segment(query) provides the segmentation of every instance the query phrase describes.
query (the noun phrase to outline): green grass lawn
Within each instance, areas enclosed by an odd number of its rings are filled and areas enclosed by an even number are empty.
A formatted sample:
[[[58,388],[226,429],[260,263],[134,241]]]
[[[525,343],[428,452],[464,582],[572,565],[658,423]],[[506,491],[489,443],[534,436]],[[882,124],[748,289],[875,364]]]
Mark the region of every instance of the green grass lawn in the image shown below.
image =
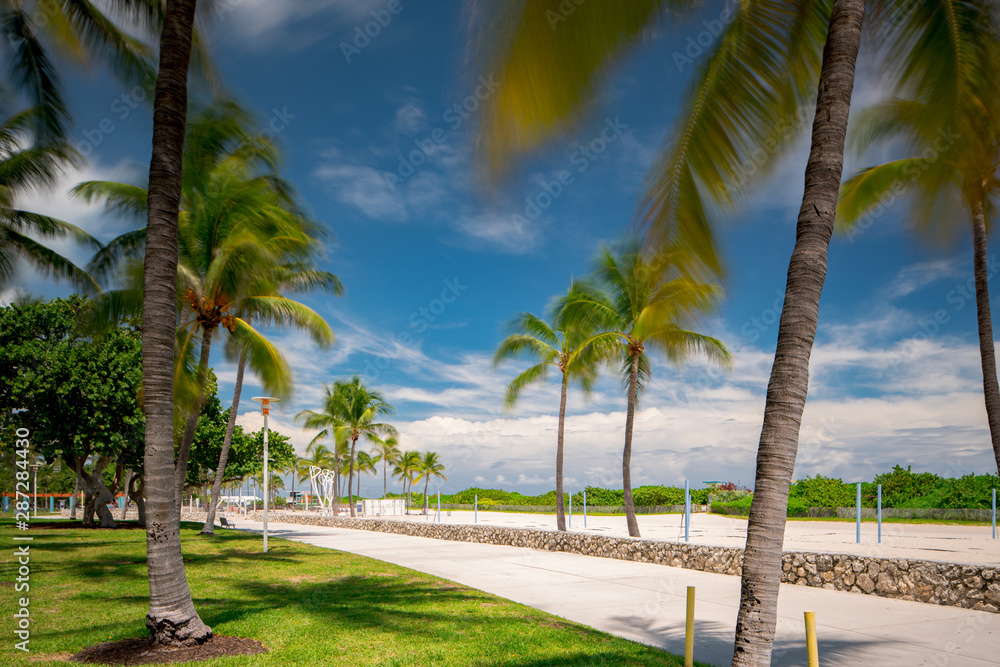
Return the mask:
[[[684,660],[660,650],[638,644],[448,581],[369,558],[273,538],[268,555],[261,552],[260,537],[234,531],[220,531],[213,539],[196,535],[202,524],[184,523],[182,534],[187,573],[198,612],[217,634],[258,639],[271,650],[266,655],[220,658],[195,665],[484,665],[554,666],[561,665],[682,665]],[[17,535],[31,535],[30,593],[15,593],[12,583],[17,575],[11,538],[15,532],[9,519],[0,522],[5,537],[0,574],[4,611],[0,624],[0,664],[56,665],[86,646],[105,641],[147,636],[143,620],[148,607],[144,530],[35,530]],[[29,594],[32,619],[31,657],[13,649],[13,611],[16,598]]]

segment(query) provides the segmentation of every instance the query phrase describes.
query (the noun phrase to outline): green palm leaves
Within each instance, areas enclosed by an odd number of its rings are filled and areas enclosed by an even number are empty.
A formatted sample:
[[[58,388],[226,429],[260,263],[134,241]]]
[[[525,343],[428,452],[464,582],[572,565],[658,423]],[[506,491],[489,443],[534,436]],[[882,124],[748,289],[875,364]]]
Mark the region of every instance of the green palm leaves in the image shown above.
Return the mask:
[[[690,330],[702,314],[712,309],[719,296],[717,286],[700,283],[690,276],[691,256],[678,248],[653,255],[643,251],[635,240],[614,249],[605,248],[599,253],[592,281],[576,281],[567,294],[556,300],[551,308],[552,324],[526,312],[518,316],[511,325],[515,331],[502,342],[494,357],[495,365],[518,356],[530,358],[535,363],[515,377],[505,392],[505,404],[512,407],[526,386],[545,377],[550,366],[558,368],[562,373],[556,464],[557,529],[566,530],[563,515],[563,478],[564,436],[567,384],[573,378],[588,392],[596,379],[598,365],[608,364],[621,368],[622,384],[628,396],[623,457],[623,483],[630,536],[640,536],[631,495],[630,465],[634,416],[640,395],[650,375],[651,363],[646,348],[658,351],[675,364],[696,353],[712,362],[728,367],[732,359],[720,340]]]
[[[440,460],[439,455],[433,452],[427,452],[419,459],[416,467],[417,475],[414,481],[417,482],[423,480],[425,485],[424,496],[426,502],[429,482],[432,477],[436,477],[447,480],[445,473],[446,468]]]
[[[39,242],[38,237],[45,239],[69,238],[82,245],[97,249],[100,245],[98,241],[78,227],[54,218],[20,209],[17,204],[18,198],[34,188],[52,185],[64,167],[73,166],[81,157],[67,144],[60,141],[31,145],[29,141],[38,110],[29,110],[13,115],[0,124],[0,288],[9,283],[17,268],[18,259],[43,274],[68,280],[86,291],[97,291],[97,285],[91,276],[64,257]]]
[[[1000,85],[1000,29],[993,3],[975,0],[962,2],[926,2],[905,11],[900,7],[884,7],[883,12],[900,26],[883,49],[896,82],[894,97],[861,112],[854,133],[854,146],[861,153],[877,142],[903,146],[911,156],[861,170],[842,185],[838,209],[838,224],[852,238],[873,222],[866,218],[872,209],[886,207],[903,195],[911,203],[909,216],[915,230],[925,237],[949,241],[964,228],[971,228],[979,339],[985,401],[996,465],[1000,471],[1000,399],[988,289],[987,239],[1000,187],[995,171],[1000,158],[1000,104],[995,93]]]
[[[509,408],[513,407],[525,387],[546,377],[550,368],[557,368],[561,374],[561,394],[557,435],[556,464],[556,514],[558,530],[566,530],[563,488],[564,437],[567,388],[570,381],[578,382],[588,393],[596,378],[597,349],[592,343],[597,330],[595,323],[583,309],[567,307],[591,292],[593,288],[585,282],[575,282],[564,297],[555,301],[550,308],[551,323],[529,313],[520,313],[509,326],[512,332],[500,345],[494,356],[494,367],[514,358],[528,358],[535,363],[512,380],[505,393],[505,405]]]
[[[357,515],[353,499],[353,474],[355,469],[357,441],[363,437],[374,443],[380,442],[383,437],[393,437],[397,435],[395,427],[380,421],[383,417],[395,415],[395,408],[387,402],[380,393],[366,387],[357,375],[346,381],[336,381],[333,386],[325,385],[322,411],[305,410],[296,415],[296,419],[306,427],[321,429],[312,442],[325,438],[350,442],[348,491],[351,501],[351,516]]]

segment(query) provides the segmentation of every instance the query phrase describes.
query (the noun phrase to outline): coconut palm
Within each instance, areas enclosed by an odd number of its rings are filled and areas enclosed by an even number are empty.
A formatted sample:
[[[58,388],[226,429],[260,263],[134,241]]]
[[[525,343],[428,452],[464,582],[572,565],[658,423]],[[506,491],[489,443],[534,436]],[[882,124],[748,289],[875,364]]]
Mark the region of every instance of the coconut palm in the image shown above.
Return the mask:
[[[87,0],[0,0],[0,39],[6,48],[8,79],[40,109],[33,123],[33,131],[42,143],[64,139],[71,116],[63,95],[62,77],[57,65],[67,61],[84,69],[91,69],[94,61],[100,61],[124,85],[133,91],[130,95],[138,101],[144,99],[156,77],[154,44],[164,26],[166,2],[150,0],[113,0],[96,4]],[[193,72],[210,84],[215,84],[215,75],[204,44],[195,30],[193,37]],[[210,9],[214,2],[209,0],[198,5]]]
[[[204,395],[205,381],[213,338],[225,329],[230,335],[229,352],[239,354],[260,377],[266,392],[283,398],[291,391],[291,370],[276,347],[249,323],[294,327],[305,330],[322,347],[333,343],[333,333],[321,315],[281,293],[287,287],[322,287],[339,294],[341,285],[334,275],[313,269],[310,263],[322,235],[316,224],[301,214],[290,188],[274,171],[278,156],[275,145],[254,135],[254,119],[233,102],[224,102],[194,114],[184,155],[184,173],[179,230],[178,301],[183,311],[179,347],[193,350],[196,338],[201,340],[192,397],[177,454],[175,493],[179,503],[189,453]],[[103,200],[110,210],[135,216],[144,210],[145,189],[134,185],[92,181],[79,184],[73,192],[86,201]],[[91,261],[91,271],[104,278],[135,264],[147,232],[145,228],[119,236]],[[113,322],[139,304],[139,289],[135,281],[100,298],[95,317]]]
[[[383,440],[373,441],[373,448],[376,454],[377,458],[383,464],[383,499],[387,494],[387,469],[389,464],[395,465],[400,460],[401,452],[398,446],[398,438],[394,437],[388,437]]]
[[[579,295],[592,289],[587,285],[578,281],[572,285],[565,296],[550,305],[550,322],[530,313],[520,313],[510,325],[512,333],[502,341],[494,356],[494,367],[512,358],[525,357],[537,362],[513,379],[506,390],[504,402],[508,409],[515,405],[523,389],[534,382],[545,379],[550,368],[558,369],[561,376],[560,402],[558,422],[555,472],[556,482],[556,508],[557,530],[566,531],[563,477],[565,418],[569,381],[578,382],[588,394],[597,376],[596,365],[598,358],[591,343],[597,331],[593,321],[584,317],[573,317],[574,313],[583,314],[582,310],[565,307]]]
[[[409,486],[411,491],[414,478],[419,469],[421,461],[420,453],[415,451],[407,451],[400,456],[398,461],[394,467],[394,477],[400,478],[403,483],[403,491],[408,510],[410,503],[410,495],[407,491]]]
[[[377,476],[377,466],[380,461],[379,455],[373,455],[365,451],[361,451],[357,453],[356,467],[358,474],[358,492],[360,496],[361,484],[360,479],[362,474],[369,474]]]
[[[17,205],[18,196],[37,188],[51,186],[57,179],[62,169],[78,163],[81,156],[65,142],[53,142],[33,145],[29,143],[34,118],[38,115],[37,110],[28,110],[13,115],[0,123],[0,289],[8,284],[17,268],[17,260],[21,260],[43,274],[69,280],[79,288],[89,291],[97,291],[97,284],[89,274],[33,237],[52,239],[70,238],[82,245],[96,249],[101,247],[100,243],[89,234],[73,225],[51,217],[19,209]]]
[[[446,468],[441,462],[437,453],[431,452],[427,452],[420,458],[416,469],[417,475],[414,480],[416,482],[423,480],[425,485],[424,493],[425,505],[425,515],[426,513],[426,502],[429,482],[432,477],[436,477],[447,480],[445,473]]]
[[[394,415],[395,410],[378,392],[367,388],[357,375],[347,381],[336,381],[332,387],[325,385],[324,407],[322,412],[307,410],[300,412],[296,417],[305,427],[322,429],[316,437],[342,435],[351,442],[351,448],[349,457],[348,494],[351,505],[351,517],[357,516],[353,496],[353,477],[358,439],[362,437],[374,441],[382,437],[397,436],[395,428],[388,424],[376,421],[382,417]]]
[[[692,353],[703,355],[711,362],[727,367],[731,362],[730,354],[721,341],[688,329],[700,316],[711,308],[718,297],[718,287],[694,281],[687,273],[687,254],[681,251],[662,252],[655,256],[643,251],[637,242],[631,242],[614,251],[605,247],[598,256],[595,277],[608,289],[608,295],[590,291],[578,293],[567,305],[568,310],[580,309],[605,330],[605,334],[594,337],[591,345],[609,361],[621,363],[622,383],[628,393],[622,468],[625,510],[630,536],[640,537],[632,496],[630,468],[635,411],[642,391],[650,375],[650,360],[646,352],[647,348],[662,352],[672,363],[680,363]]]
[[[837,222],[848,234],[870,209],[909,194],[911,220],[917,233],[936,242],[961,233],[958,221],[965,219],[971,232],[979,341],[986,410],[996,465],[1000,471],[1000,398],[988,288],[987,238],[1000,185],[995,169],[1000,160],[1000,103],[995,95],[1000,85],[1000,26],[992,3],[971,1],[959,3],[921,3],[907,12],[898,11],[898,18],[912,26],[909,32],[919,36],[908,49],[898,35],[882,47],[896,69],[908,69],[899,79],[892,98],[863,111],[853,135],[858,152],[863,152],[876,142],[891,142],[905,147],[911,157],[864,169],[843,184]],[[934,67],[912,67],[911,62],[934,62]]]
[[[194,607],[185,574],[179,532],[179,509],[174,494],[173,379],[177,306],[177,246],[179,207],[182,190],[183,148],[187,110],[187,82],[196,0],[170,0],[166,5],[160,44],[160,59],[154,101],[153,134],[148,193],[148,217],[142,307],[143,408],[145,420],[145,448],[144,463],[147,524],[146,533],[150,607],[145,621],[156,644],[189,645],[202,643],[213,635],[211,629],[202,622]]]
[[[693,274],[715,276],[722,271],[714,240],[714,215],[725,213],[751,196],[759,177],[766,174],[795,135],[797,108],[814,107],[811,147],[786,290],[759,448],[754,499],[750,515],[733,665],[769,664],[775,626],[787,497],[808,383],[808,363],[814,339],[843,161],[843,147],[865,7],[864,0],[789,2],[773,0],[727,8],[729,23],[697,66],[676,123],[649,172],[637,212],[652,247],[680,249],[689,256]],[[615,5],[589,2],[576,7],[572,17],[553,31],[549,15],[560,16],[558,0],[515,5],[485,0],[472,3],[474,24],[482,28],[469,37],[477,74],[491,74],[503,82],[482,114],[478,161],[490,182],[498,182],[523,154],[576,128],[600,90],[599,80],[641,40],[658,33],[656,22],[696,3],[666,0]],[[755,155],[772,156],[759,165]]]

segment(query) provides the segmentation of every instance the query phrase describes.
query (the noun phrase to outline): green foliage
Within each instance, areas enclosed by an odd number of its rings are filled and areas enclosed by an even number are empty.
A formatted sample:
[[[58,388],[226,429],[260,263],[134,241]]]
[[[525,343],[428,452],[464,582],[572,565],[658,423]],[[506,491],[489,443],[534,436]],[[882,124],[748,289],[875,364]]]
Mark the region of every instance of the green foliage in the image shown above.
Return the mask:
[[[883,507],[903,507],[909,501],[928,495],[934,491],[941,479],[940,477],[932,473],[913,473],[909,465],[905,470],[897,464],[891,472],[878,475],[874,478],[874,484],[882,484]],[[853,500],[848,504],[853,504]]]
[[[846,484],[839,478],[833,478],[816,475],[792,483],[789,492],[789,499],[794,498],[807,507],[843,507],[852,506],[855,502],[856,491],[854,485]]]
[[[230,413],[230,409],[222,410],[218,396],[213,392],[208,398],[200,413],[190,455],[186,480],[188,484],[203,485],[212,483],[219,460]],[[230,483],[260,471],[262,467],[262,460],[252,460],[248,458],[258,451],[252,437],[244,432],[243,428],[237,424],[234,429],[223,483]],[[273,451],[269,439],[269,454]],[[262,444],[260,450],[262,456]]]
[[[1000,489],[1000,476],[991,474],[981,475],[968,474],[957,479],[946,479],[947,483],[942,491],[939,507],[946,508],[975,508],[986,509],[991,507],[992,489]]]
[[[4,442],[13,443],[13,430],[19,427],[29,428],[34,451],[50,463],[60,457],[70,466],[75,458],[92,454],[105,455],[134,469],[141,469],[144,421],[138,398],[141,381],[141,340],[138,328],[127,323],[100,337],[89,337],[77,328],[78,319],[88,303],[85,298],[74,296],[47,302],[0,308],[0,410],[7,414],[19,410],[3,423]]]

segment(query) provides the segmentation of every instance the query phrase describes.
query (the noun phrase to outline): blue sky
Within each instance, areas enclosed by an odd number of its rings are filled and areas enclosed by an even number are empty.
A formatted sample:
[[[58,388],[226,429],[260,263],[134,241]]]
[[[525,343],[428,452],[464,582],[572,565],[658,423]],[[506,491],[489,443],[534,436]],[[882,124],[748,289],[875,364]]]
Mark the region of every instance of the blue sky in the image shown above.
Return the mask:
[[[537,493],[553,488],[557,387],[555,380],[527,392],[514,412],[501,411],[502,389],[523,364],[492,370],[490,359],[508,320],[519,311],[539,312],[576,277],[587,273],[598,247],[627,233],[644,173],[671,124],[692,67],[677,57],[704,33],[711,14],[665,30],[610,73],[600,99],[574,133],[528,162],[520,174],[490,201],[473,184],[471,145],[477,114],[501,80],[470,80],[465,69],[464,19],[458,4],[406,2],[366,45],[355,37],[388,3],[378,0],[339,2],[232,0],[207,30],[227,88],[260,115],[262,132],[275,131],[285,153],[284,173],[297,187],[307,207],[334,235],[324,261],[347,285],[345,297],[304,299],[331,322],[339,344],[323,351],[296,333],[274,333],[295,371],[296,395],[275,412],[271,422],[302,450],[312,434],[293,425],[296,411],[317,407],[323,383],[358,373],[396,404],[403,448],[438,451],[449,470],[442,492],[478,485]],[[982,399],[968,234],[949,244],[918,242],[907,231],[904,207],[896,205],[856,237],[834,239],[795,476],[820,473],[865,481],[896,463],[949,475],[993,470]],[[735,368],[728,374],[694,360],[678,370],[655,358],[654,378],[637,419],[632,484],[733,480],[751,484],[784,280],[800,200],[807,145],[802,141],[773,164],[755,199],[727,223],[721,235],[729,270],[724,303],[703,327],[735,351]],[[24,206],[60,216],[106,240],[126,229],[120,222],[70,200],[64,190],[83,179],[126,179],[147,169],[151,124],[149,105],[94,70],[69,83],[76,123],[72,139],[90,160],[51,191],[36,193]],[[567,432],[567,484],[619,487],[625,403],[616,378],[606,376],[589,400],[571,391]],[[869,59],[863,52],[854,108],[877,100],[881,93]],[[261,418],[247,398],[261,391],[251,378],[244,389],[240,423],[259,429]],[[231,399],[234,368],[220,356],[213,358],[224,404]],[[36,294],[61,295],[69,291],[24,272],[19,285]],[[543,196],[563,170],[573,176],[551,200]],[[848,170],[886,158],[885,153],[851,158]],[[72,247],[59,247],[82,263],[88,259]],[[375,494],[381,482],[366,480],[363,489]],[[583,152],[584,145],[604,148],[599,154]],[[535,215],[525,200],[542,204]]]

